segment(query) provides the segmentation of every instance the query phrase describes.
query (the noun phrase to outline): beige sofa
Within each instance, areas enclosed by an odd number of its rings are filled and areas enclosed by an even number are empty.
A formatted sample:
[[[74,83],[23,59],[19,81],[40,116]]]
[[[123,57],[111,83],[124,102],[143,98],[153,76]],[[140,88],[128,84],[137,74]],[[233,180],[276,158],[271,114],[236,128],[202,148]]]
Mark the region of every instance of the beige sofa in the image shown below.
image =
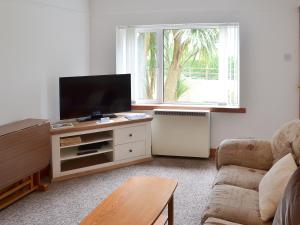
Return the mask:
[[[252,139],[238,139],[226,140],[221,143],[218,149],[216,159],[218,172],[213,187],[206,209],[202,218],[202,224],[209,225],[235,225],[239,224],[250,225],[267,225],[272,224],[272,221],[265,222],[261,220],[260,215],[258,202],[259,202],[258,188],[261,180],[265,173],[272,167],[273,163],[285,155],[291,152],[294,156],[297,162],[299,162],[300,156],[300,120],[295,120],[283,126],[276,132],[271,141]]]

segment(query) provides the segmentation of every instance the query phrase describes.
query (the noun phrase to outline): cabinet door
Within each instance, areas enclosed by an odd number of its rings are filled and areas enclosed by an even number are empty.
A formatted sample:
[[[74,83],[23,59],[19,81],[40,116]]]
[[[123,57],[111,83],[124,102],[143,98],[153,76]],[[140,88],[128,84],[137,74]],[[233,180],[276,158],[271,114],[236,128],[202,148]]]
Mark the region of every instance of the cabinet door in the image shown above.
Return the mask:
[[[145,155],[145,141],[140,141],[136,142],[126,144],[118,145],[115,148],[115,160],[117,161],[132,158]]]
[[[142,126],[136,126],[132,127],[122,128],[116,129],[115,134],[115,143],[116,145],[139,141],[141,140],[145,140],[145,136],[146,130],[145,125],[140,125]]]

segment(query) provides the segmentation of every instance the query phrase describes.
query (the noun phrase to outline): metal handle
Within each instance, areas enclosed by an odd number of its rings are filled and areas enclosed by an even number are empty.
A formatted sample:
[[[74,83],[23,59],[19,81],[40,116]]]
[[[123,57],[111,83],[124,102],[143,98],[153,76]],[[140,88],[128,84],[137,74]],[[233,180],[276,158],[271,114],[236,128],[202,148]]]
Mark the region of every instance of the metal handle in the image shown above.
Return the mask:
[[[131,150],[130,148],[129,152],[133,152],[132,148]]]

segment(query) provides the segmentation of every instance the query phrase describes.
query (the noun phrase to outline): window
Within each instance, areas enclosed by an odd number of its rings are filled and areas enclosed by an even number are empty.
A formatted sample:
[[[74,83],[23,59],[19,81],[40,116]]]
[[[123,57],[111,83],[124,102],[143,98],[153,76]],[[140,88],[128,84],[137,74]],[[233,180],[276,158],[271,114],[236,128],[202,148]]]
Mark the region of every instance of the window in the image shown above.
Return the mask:
[[[117,42],[116,51],[117,57],[117,73],[132,73],[132,90],[133,98],[136,103],[160,103],[183,104],[192,104],[229,107],[239,107],[239,24],[193,24],[191,25],[168,25],[125,27],[119,27],[117,30]]]

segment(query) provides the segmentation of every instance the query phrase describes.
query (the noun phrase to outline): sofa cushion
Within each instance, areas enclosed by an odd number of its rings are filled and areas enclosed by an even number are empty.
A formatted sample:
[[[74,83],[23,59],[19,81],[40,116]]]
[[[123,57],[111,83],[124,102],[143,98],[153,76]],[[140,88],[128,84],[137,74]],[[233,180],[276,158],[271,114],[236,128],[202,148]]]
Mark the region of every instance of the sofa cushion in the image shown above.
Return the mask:
[[[222,166],[219,171],[215,179],[214,184],[215,185],[226,184],[254,190],[258,191],[258,187],[261,180],[267,171],[238,166],[233,165],[230,165],[226,166]]]
[[[289,153],[292,153],[296,160],[297,164],[299,164],[300,154],[300,120],[294,120],[282,126],[274,135],[272,139],[272,151],[274,159],[274,163],[284,156]]]
[[[240,225],[242,224],[235,223],[228,221],[216,218],[210,217],[205,221],[204,225]]]
[[[282,196],[286,186],[290,178],[297,168],[297,166],[291,153],[285,156],[278,161],[273,166],[266,174],[261,181],[259,185],[259,208],[262,220],[266,221],[274,217],[277,207]]]
[[[207,207],[204,212],[202,219],[203,224],[209,217],[213,217],[242,224],[249,225],[270,225],[272,222],[265,222],[260,219],[258,204],[258,192],[251,190],[233,186],[229,185],[216,185],[212,190],[208,203]]]
[[[252,139],[228,139],[221,142],[216,153],[216,160],[218,169],[224,165],[235,165],[264,170],[269,170],[274,162],[272,151],[272,147],[271,142],[266,140]]]
[[[288,185],[287,185],[282,199],[278,207],[273,221],[273,225],[299,225],[300,223],[300,213],[299,215],[300,209],[300,167],[299,167],[289,180]]]

